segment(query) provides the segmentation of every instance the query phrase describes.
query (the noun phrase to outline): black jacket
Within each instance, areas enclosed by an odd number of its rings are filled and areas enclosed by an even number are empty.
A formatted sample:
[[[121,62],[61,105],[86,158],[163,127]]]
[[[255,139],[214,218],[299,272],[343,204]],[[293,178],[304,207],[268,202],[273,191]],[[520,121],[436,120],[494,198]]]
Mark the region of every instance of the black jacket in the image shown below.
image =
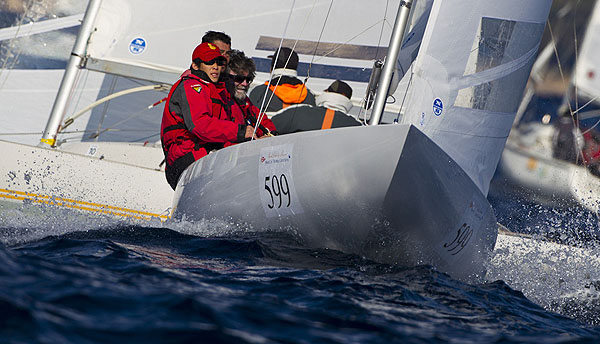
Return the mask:
[[[317,130],[321,129],[328,109],[324,107],[305,105],[300,105],[287,108],[271,118],[279,134],[284,134],[312,130]],[[359,126],[362,124],[352,117],[339,111],[335,111],[332,123],[331,128],[354,126]]]

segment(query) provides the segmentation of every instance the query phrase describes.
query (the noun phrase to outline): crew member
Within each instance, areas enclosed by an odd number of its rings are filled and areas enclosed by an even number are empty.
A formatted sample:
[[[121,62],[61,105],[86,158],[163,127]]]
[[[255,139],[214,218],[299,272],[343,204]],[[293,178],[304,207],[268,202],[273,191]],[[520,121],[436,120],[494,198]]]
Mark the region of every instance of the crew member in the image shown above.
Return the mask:
[[[346,83],[337,79],[320,95],[316,98],[317,106],[305,105],[301,105],[291,106],[272,117],[272,121],[276,127],[279,134],[284,134],[302,131],[325,129],[352,126],[359,126],[362,124],[351,116],[347,114],[353,106],[350,100],[352,95],[352,88]]]
[[[231,49],[231,37],[223,32],[213,31],[207,31],[200,42],[205,43],[211,43],[219,48],[221,54],[229,61],[229,53]]]
[[[271,81],[256,87],[251,91],[249,97],[254,105],[261,107],[266,93],[266,98],[264,104],[268,105],[264,111],[272,113],[283,109],[294,104],[306,104],[315,105],[315,98],[312,93],[301,80],[297,78],[297,71],[299,58],[296,52],[287,47],[283,47],[278,51],[271,55],[271,69],[273,77]]]
[[[255,76],[256,68],[253,60],[245,55],[244,52],[237,50],[231,50],[229,62],[226,69],[228,77],[232,82],[230,91],[236,104],[232,107],[232,112],[240,111],[248,125],[256,126],[256,122],[260,117],[260,124],[256,130],[256,134],[259,138],[265,135],[276,135],[277,133],[275,126],[266,114],[259,115],[259,109],[252,103],[247,95],[249,87]]]
[[[218,81],[222,67],[226,66],[226,59],[220,52],[219,48],[210,43],[202,43],[193,50],[191,67],[183,73],[179,80],[173,85],[166,100],[161,126],[161,140],[166,162],[166,179],[174,190],[180,175],[193,162],[207,155],[210,151],[222,148],[229,145],[251,139],[253,135],[254,127],[246,124],[242,116],[233,116],[229,106],[231,98],[223,83]]]

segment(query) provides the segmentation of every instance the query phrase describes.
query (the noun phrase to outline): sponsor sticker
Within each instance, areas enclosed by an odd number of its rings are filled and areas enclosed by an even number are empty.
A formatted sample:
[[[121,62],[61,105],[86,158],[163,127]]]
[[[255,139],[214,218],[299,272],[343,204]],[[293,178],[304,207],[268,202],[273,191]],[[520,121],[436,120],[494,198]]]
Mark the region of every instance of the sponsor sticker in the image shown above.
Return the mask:
[[[90,145],[92,146],[89,146],[87,153],[88,156],[95,156],[96,152],[97,154],[97,148],[98,150],[97,146],[93,145]]]
[[[440,98],[436,98],[433,103],[433,111],[436,116],[438,116],[442,115],[443,109],[443,103],[441,99]]]
[[[131,42],[129,46],[129,50],[131,54],[136,55],[140,54],[144,51],[146,47],[146,40],[140,37],[135,37]]]

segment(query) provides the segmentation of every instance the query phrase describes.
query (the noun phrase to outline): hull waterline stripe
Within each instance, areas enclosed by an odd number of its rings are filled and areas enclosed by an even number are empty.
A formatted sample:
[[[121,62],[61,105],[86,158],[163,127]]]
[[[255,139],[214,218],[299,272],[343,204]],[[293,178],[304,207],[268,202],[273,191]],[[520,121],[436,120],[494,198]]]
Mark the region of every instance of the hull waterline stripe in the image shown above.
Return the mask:
[[[167,220],[170,216],[119,207],[109,205],[69,199],[57,197],[53,198],[48,196],[14,190],[0,189],[0,198],[19,200],[29,200],[33,202],[88,211],[91,212],[96,212],[125,217],[130,217],[148,220],[152,218],[158,218],[162,221]]]

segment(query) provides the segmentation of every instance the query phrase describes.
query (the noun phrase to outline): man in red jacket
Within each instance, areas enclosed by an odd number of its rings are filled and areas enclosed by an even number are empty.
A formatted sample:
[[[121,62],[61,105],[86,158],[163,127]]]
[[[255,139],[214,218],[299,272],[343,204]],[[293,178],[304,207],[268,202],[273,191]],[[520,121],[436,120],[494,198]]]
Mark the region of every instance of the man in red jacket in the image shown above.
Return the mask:
[[[268,135],[277,135],[275,126],[265,113],[261,117],[258,108],[252,103],[247,95],[249,87],[255,77],[256,67],[253,60],[245,55],[244,52],[237,50],[230,50],[230,59],[226,70],[227,76],[226,83],[230,92],[234,99],[235,103],[232,107],[232,113],[237,115],[240,111],[247,124],[256,127],[256,122],[260,117],[260,124],[256,130],[256,136],[261,137]]]
[[[232,144],[248,140],[253,137],[254,127],[247,124],[241,114],[232,114],[231,109],[233,101],[223,82],[218,82],[222,67],[226,65],[226,58],[221,55],[219,48],[210,43],[202,43],[195,48],[192,54],[192,63],[190,69],[185,71],[180,78],[172,87],[166,101],[161,126],[161,140],[166,162],[165,172],[168,183],[175,189],[181,173],[193,162],[207,155],[210,151],[222,148]]]

